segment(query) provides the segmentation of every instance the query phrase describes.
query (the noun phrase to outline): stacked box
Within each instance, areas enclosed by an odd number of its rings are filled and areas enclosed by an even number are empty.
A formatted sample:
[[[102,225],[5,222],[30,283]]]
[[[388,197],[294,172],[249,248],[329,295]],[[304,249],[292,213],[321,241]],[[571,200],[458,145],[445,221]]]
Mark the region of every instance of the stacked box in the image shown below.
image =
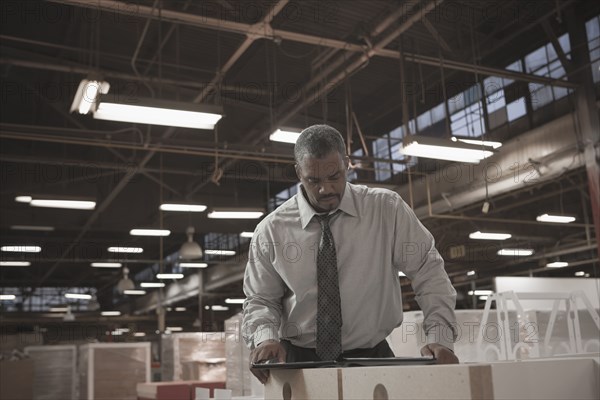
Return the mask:
[[[189,400],[191,397],[190,386],[183,382],[146,382],[146,383],[137,383],[137,400]]]
[[[8,361],[4,360],[0,361],[0,399],[5,400],[28,400],[33,398],[32,386],[33,378],[33,361],[29,359],[19,359],[21,360]]]
[[[33,385],[33,400],[74,400],[78,399],[77,392],[77,349],[75,345],[49,345],[47,346],[34,346],[26,347],[25,351],[29,356],[33,362],[34,366]]]
[[[226,388],[232,390],[232,396],[251,396],[260,398],[264,398],[264,387],[252,374],[249,369],[250,351],[243,339],[241,334],[242,318],[242,312],[225,321],[225,336],[226,340],[225,344],[226,352],[227,380]]]
[[[26,347],[44,345],[43,336],[41,332],[28,333],[7,334],[8,330],[1,335],[0,336],[0,356],[6,359],[10,358],[13,351],[16,350],[22,350]]]
[[[225,321],[225,334],[226,340],[225,344],[226,352],[227,382],[226,387],[231,390],[233,396],[243,396],[249,394],[250,382],[248,366],[250,352],[243,340],[241,336],[241,326],[242,314],[240,313]]]
[[[135,400],[137,396],[136,388],[138,383],[150,382],[150,371],[151,347],[149,342],[142,342],[138,343],[96,343],[79,346],[79,392],[81,400],[107,400],[111,399],[128,400]]]
[[[226,378],[225,351],[225,337],[224,332],[198,332],[196,333],[182,333],[163,335],[161,342],[162,353],[161,357],[162,381],[168,381],[189,380],[209,382],[225,382]]]

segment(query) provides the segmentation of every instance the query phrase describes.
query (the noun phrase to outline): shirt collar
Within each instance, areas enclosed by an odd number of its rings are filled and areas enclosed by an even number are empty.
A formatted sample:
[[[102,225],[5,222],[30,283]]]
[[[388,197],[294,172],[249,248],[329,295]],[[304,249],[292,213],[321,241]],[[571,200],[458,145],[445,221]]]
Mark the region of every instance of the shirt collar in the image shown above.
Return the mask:
[[[297,195],[297,199],[302,229],[306,229],[306,227],[310,222],[312,220],[313,216],[319,214],[312,207],[305,196],[301,184],[300,189]],[[354,201],[354,194],[352,190],[352,185],[346,182],[346,186],[338,209],[349,215],[356,217],[358,214],[355,202]]]

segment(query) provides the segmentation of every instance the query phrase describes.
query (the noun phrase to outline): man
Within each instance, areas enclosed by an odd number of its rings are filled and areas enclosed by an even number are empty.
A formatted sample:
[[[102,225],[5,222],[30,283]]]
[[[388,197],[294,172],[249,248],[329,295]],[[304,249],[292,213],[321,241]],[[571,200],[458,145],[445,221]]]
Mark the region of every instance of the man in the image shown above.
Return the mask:
[[[422,355],[434,355],[439,363],[458,363],[451,349],[456,336],[454,310],[456,294],[444,269],[443,260],[435,248],[433,238],[398,194],[389,190],[369,188],[348,183],[345,179],[349,164],[343,139],[338,131],[328,125],[316,125],[303,130],[294,148],[296,173],[301,183],[299,192],[279,207],[258,224],[252,240],[244,281],[244,291],[247,297],[244,306],[243,329],[244,339],[252,349],[250,362],[263,362],[274,359],[281,362],[314,361],[344,357],[394,357],[385,339],[402,321],[402,296],[398,274],[401,270],[410,278],[419,304],[425,315],[424,323],[428,344],[421,349]],[[268,379],[268,370],[252,369],[253,374],[263,383]]]

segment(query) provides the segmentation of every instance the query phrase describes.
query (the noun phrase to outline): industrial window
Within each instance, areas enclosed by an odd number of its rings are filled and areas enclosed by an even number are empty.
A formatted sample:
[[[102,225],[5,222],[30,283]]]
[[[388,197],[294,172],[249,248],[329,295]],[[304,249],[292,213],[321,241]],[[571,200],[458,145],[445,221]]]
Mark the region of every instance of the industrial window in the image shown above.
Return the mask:
[[[443,102],[437,106],[425,112],[417,117],[417,125],[419,132],[434,124],[444,119],[445,117],[445,106]]]
[[[428,127],[432,125],[431,112],[431,110],[429,110],[424,113],[418,116],[417,119],[417,126],[419,131],[421,131]]]
[[[600,16],[596,16],[590,20],[586,24],[586,29],[588,40],[588,44],[590,51],[590,57],[592,64],[592,69],[593,79],[595,83],[600,82]]]
[[[405,160],[406,158],[400,151],[402,147],[402,140],[406,134],[414,133],[418,123],[415,118],[408,122],[409,132],[405,133],[404,126],[400,126],[394,129],[387,134],[373,142],[373,156],[377,158],[383,158],[393,160]],[[416,165],[417,159],[413,157],[409,164],[386,162],[374,162],[376,180],[383,181],[390,179],[393,174],[397,174],[405,171],[407,167]],[[432,110],[430,110],[430,115],[433,115]]]
[[[431,115],[432,123],[436,123],[444,119],[445,117],[445,105],[446,104],[442,103],[437,106],[431,109]]]
[[[559,79],[565,76],[565,71],[554,47],[552,43],[548,43],[526,56],[525,59],[526,71],[532,74]],[[569,94],[569,89],[545,85],[530,83],[529,86],[531,97],[532,108],[536,110]],[[561,47],[567,58],[570,58],[570,53],[571,49],[568,34],[564,34],[558,40]]]
[[[373,154],[375,158],[391,159],[390,151],[389,134],[385,134],[382,138],[378,139],[373,142]],[[391,164],[388,162],[375,162],[375,172],[376,180],[381,181],[386,180],[390,178],[392,174],[391,169]]]
[[[479,101],[451,115],[451,126],[452,134],[460,136],[478,137],[485,133],[485,129],[483,121],[483,108],[481,102]]]
[[[418,161],[416,157],[408,157],[401,153],[402,143],[400,142],[391,147],[392,159],[402,161],[404,161],[410,158],[410,161],[405,163],[392,163],[392,170],[395,175],[404,171],[412,166],[416,165]]]
[[[357,170],[351,169],[348,173],[347,175],[347,179],[352,182],[357,180],[358,179],[358,175],[356,171]],[[352,153],[352,155],[358,157],[362,157],[364,156],[364,152],[362,148],[358,149]],[[354,165],[355,165],[359,163],[360,162],[351,158],[350,162]]]
[[[86,294],[96,296],[97,289],[92,287],[41,287],[34,289],[32,293],[28,292],[23,292],[23,288],[11,287],[3,287],[0,293],[4,295],[15,295],[15,301],[2,301],[2,311],[46,312],[55,307],[65,308],[67,304],[74,311],[90,311],[90,305],[98,303],[87,300],[67,299],[64,295],[67,293]]]
[[[240,238],[239,233],[231,234],[225,233],[209,233],[204,236],[205,250],[205,259],[210,260],[216,261],[223,260],[230,257],[225,255],[219,254],[206,254],[206,249],[217,250],[234,250],[239,248],[240,244]]]
[[[519,59],[514,62],[506,67],[505,69],[510,71],[519,72],[523,72],[521,59]],[[502,78],[503,83],[503,87],[505,87],[513,83],[515,81],[511,79]]]
[[[283,190],[275,195],[269,202],[269,212],[272,211],[290,198],[297,193],[297,185],[294,185]]]
[[[508,121],[511,122],[526,115],[527,111],[526,109],[525,98],[520,98],[510,103],[506,106]]]

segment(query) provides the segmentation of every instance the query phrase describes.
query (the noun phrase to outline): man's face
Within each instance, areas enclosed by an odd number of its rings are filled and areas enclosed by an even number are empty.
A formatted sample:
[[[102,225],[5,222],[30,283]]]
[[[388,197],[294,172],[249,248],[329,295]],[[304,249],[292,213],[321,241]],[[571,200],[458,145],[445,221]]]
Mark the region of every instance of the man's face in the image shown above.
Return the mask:
[[[296,166],[296,173],[304,188],[310,204],[318,212],[324,212],[336,209],[339,205],[345,190],[346,180],[346,172],[348,165],[348,158],[341,155],[335,150],[322,159],[306,157]]]

